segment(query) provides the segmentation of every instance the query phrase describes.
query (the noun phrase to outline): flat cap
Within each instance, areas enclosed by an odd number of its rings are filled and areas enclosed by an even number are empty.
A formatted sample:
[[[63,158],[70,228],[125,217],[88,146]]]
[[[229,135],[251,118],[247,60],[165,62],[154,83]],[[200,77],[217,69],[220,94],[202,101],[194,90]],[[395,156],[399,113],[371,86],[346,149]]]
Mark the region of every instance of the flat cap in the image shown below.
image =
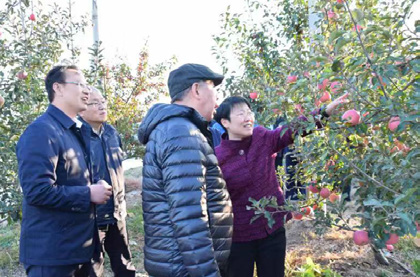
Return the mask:
[[[172,99],[178,94],[189,88],[193,84],[200,81],[204,81],[209,80],[213,81],[215,86],[219,85],[223,81],[224,77],[223,75],[214,72],[209,68],[203,65],[197,64],[190,64],[185,64],[174,70],[169,73],[168,83],[169,91],[171,99]]]

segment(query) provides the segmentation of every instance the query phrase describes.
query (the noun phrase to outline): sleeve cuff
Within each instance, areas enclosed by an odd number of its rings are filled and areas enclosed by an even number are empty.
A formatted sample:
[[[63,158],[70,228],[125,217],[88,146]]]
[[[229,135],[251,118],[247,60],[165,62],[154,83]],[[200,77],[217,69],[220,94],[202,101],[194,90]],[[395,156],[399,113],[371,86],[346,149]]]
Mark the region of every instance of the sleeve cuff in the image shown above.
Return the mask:
[[[326,105],[323,105],[320,109],[320,113],[323,119],[324,118],[329,118],[330,116],[326,111]]]

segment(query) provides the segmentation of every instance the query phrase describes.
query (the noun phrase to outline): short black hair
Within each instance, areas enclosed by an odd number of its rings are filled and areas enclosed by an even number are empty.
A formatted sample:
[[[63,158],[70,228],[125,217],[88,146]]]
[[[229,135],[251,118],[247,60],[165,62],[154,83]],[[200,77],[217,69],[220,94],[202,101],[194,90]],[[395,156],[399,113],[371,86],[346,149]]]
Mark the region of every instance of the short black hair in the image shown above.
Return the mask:
[[[223,123],[222,125],[221,121],[222,119],[226,119],[230,121],[230,116],[232,108],[237,105],[244,104],[246,104],[251,110],[251,106],[247,99],[241,96],[232,96],[225,99],[216,110],[216,114],[214,118],[224,129]]]
[[[50,103],[53,102],[55,96],[55,92],[53,89],[53,84],[57,82],[60,83],[65,82],[65,73],[67,69],[75,70],[79,71],[79,68],[75,65],[58,65],[49,71],[45,79],[45,85],[48,95],[48,99]]]

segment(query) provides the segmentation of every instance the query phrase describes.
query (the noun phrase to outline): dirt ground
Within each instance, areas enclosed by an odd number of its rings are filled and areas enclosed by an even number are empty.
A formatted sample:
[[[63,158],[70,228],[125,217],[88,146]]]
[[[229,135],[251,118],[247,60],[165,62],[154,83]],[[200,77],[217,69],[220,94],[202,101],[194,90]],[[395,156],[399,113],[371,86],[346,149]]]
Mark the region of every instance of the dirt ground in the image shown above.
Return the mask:
[[[389,266],[385,266],[378,263],[375,259],[370,246],[358,246],[354,244],[352,237],[352,233],[348,231],[332,229],[320,237],[314,233],[313,220],[307,218],[303,220],[291,220],[286,224],[287,240],[287,255],[286,262],[291,270],[286,271],[286,276],[295,276],[294,270],[306,263],[306,258],[309,257],[316,263],[321,264],[323,268],[328,267],[339,273],[344,277],[379,276],[392,276],[396,277],[403,276],[410,276],[399,265],[391,261]],[[127,206],[136,205],[141,197],[141,183],[134,180],[127,183]],[[398,261],[404,261],[404,257],[398,253],[398,249],[393,253],[389,254]],[[420,249],[415,253],[416,259],[420,259]],[[143,272],[142,264],[142,260],[140,267]]]
[[[329,230],[326,234],[319,236],[314,233],[313,221],[309,220],[303,220],[299,221],[293,220],[286,224],[287,236],[287,256],[286,261],[289,265],[289,267],[296,268],[305,263],[307,257],[311,257],[314,262],[330,268],[339,273],[344,277],[379,276],[410,276],[399,265],[391,261],[389,266],[385,266],[380,264],[375,260],[373,252],[369,246],[358,246],[353,243],[352,232],[341,230]],[[405,259],[396,251],[390,255],[397,260],[402,261]],[[418,260],[420,257],[420,251],[419,248],[416,254]]]
[[[401,266],[393,262],[388,266],[381,265],[374,258],[371,248],[368,246],[356,246],[353,242],[351,232],[342,230],[330,230],[320,237],[314,233],[313,221],[308,218],[301,220],[291,220],[286,224],[287,240],[287,256],[286,261],[287,267],[286,276],[293,276],[297,275],[293,271],[297,270],[301,265],[306,263],[306,258],[309,257],[316,263],[321,264],[323,268],[330,268],[339,273],[344,277],[357,277],[392,276],[396,277],[403,276],[410,276]],[[141,204],[141,182],[137,177],[129,176],[127,184],[127,204],[128,208]],[[133,258],[138,272],[136,276],[141,277],[149,276],[144,272],[142,250],[144,243],[144,238],[140,235],[135,233],[130,235],[131,247],[137,249],[137,256]],[[21,277],[25,276],[24,269],[20,266],[16,268],[0,269],[0,276],[15,277]],[[404,262],[404,258],[397,250],[390,255],[397,260]],[[414,254],[416,259],[420,259],[420,249],[418,248]],[[104,277],[109,277],[113,276],[112,272],[108,269]]]

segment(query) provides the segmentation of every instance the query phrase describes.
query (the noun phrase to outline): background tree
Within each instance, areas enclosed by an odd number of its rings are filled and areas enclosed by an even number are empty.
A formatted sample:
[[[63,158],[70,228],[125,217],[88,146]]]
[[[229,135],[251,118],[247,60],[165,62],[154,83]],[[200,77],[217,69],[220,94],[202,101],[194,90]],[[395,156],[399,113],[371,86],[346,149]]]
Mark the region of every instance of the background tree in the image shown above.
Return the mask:
[[[71,2],[63,7],[57,4],[46,6],[40,1],[33,1],[7,0],[0,12],[0,170],[0,220],[15,220],[20,218],[21,198],[21,192],[17,177],[17,163],[15,153],[16,144],[21,134],[28,125],[46,109],[48,102],[44,84],[44,79],[47,73],[56,63],[80,63],[79,59],[82,49],[75,41],[76,34],[82,33],[89,23],[85,15],[78,19],[73,18],[71,11]],[[111,65],[107,63],[102,54],[103,48],[98,44],[90,48],[91,63],[89,68],[83,69],[90,83],[103,89],[109,100],[110,123],[116,126],[122,136],[124,148],[129,157],[140,157],[142,150],[135,137],[138,125],[151,103],[159,97],[166,94],[163,78],[163,73],[171,67],[175,59],[155,65],[149,63],[147,46],[140,50],[140,55],[137,69],[132,69],[124,60]]]

